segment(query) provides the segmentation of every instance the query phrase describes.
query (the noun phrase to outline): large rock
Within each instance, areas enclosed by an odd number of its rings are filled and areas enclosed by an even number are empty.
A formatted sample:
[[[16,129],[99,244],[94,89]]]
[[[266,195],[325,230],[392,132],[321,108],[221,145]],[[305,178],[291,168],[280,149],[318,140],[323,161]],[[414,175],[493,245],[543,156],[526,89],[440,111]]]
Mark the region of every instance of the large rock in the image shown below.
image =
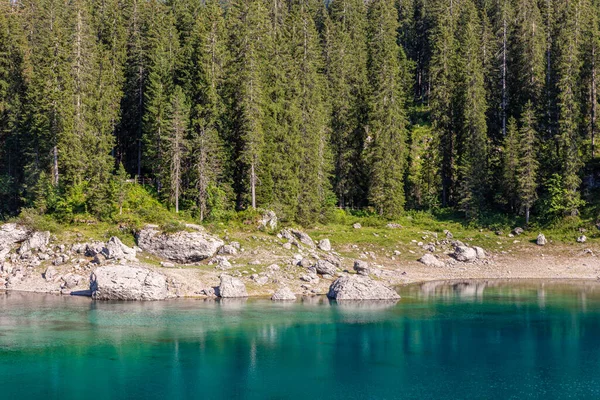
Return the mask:
[[[220,278],[220,284],[218,292],[218,295],[223,298],[235,298],[248,297],[247,291],[245,286],[243,282],[239,279],[233,277],[229,275],[223,274]]]
[[[192,232],[184,231],[171,234],[160,233],[156,228],[151,226],[145,228],[139,232],[137,236],[138,246],[142,249],[160,257],[179,263],[191,263],[200,261],[214,256],[220,247],[224,245],[223,241],[201,230],[197,230]]]
[[[8,223],[0,226],[0,259],[4,259],[10,251],[15,244],[25,241],[29,237],[28,231],[24,228],[14,223]]]
[[[451,255],[457,260],[463,262],[469,262],[473,261],[477,259],[477,251],[473,248],[466,246],[460,246],[460,245],[455,247],[455,252]]]
[[[357,274],[368,276],[370,272],[369,264],[365,261],[357,260],[354,263],[353,267]]]
[[[476,246],[473,246],[473,248],[476,252],[476,255],[477,259],[484,259],[488,256],[487,255],[484,249],[480,247]]]
[[[111,260],[125,260],[132,261],[136,259],[136,253],[135,249],[129,247],[122,243],[120,239],[116,237],[111,237],[104,248],[103,247],[102,253],[106,259]]]
[[[50,237],[50,232],[46,231],[44,232],[35,232],[24,241],[19,249],[19,254],[24,254],[31,251],[44,250],[48,244]]]
[[[317,273],[323,275],[335,275],[336,271],[336,266],[330,262],[326,260],[321,260],[321,259],[316,262],[315,267]]]
[[[166,298],[168,294],[167,289],[167,282],[165,276],[150,269],[140,267],[120,266],[104,266],[98,268],[91,274],[90,281],[90,288],[93,298],[99,300],[162,300]]]
[[[423,255],[418,261],[429,267],[435,267],[440,268],[445,266],[445,263],[437,258],[437,257],[430,253],[426,253],[428,254]]]
[[[291,301],[296,300],[296,297],[294,293],[287,287],[284,287],[280,288],[272,295],[271,300],[278,301]]]
[[[547,240],[544,234],[540,233],[537,238],[537,242],[536,240],[537,245],[541,246],[545,246],[547,244]]]
[[[392,289],[379,282],[372,279],[366,276],[360,275],[345,275],[334,281],[329,288],[328,297],[337,300],[396,300],[401,297]]]

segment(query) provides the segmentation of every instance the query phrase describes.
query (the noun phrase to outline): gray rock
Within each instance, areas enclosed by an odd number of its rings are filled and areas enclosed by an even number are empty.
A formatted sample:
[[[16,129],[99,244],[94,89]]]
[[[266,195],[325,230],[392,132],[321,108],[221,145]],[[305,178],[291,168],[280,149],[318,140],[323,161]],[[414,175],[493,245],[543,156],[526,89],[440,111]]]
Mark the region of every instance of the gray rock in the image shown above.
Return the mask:
[[[86,279],[82,276],[77,274],[72,274],[71,273],[64,275],[62,278],[63,282],[61,286],[61,289],[72,289],[76,287]]]
[[[57,271],[53,266],[49,266],[44,273],[43,276],[46,281],[51,281],[55,279],[57,275]]]
[[[401,297],[392,289],[379,282],[372,279],[366,276],[360,275],[345,275],[334,281],[329,288],[328,297],[337,300],[396,300]]]
[[[336,266],[328,261],[326,260],[318,260],[315,265],[315,269],[318,274],[324,275],[328,274],[330,275],[334,275],[336,271]]]
[[[45,250],[49,242],[50,236],[50,232],[46,231],[44,232],[34,232],[24,241],[19,249],[19,254],[27,253],[32,251]]]
[[[353,267],[357,274],[368,276],[370,272],[369,264],[367,262],[359,260],[355,260],[354,263]]]
[[[453,239],[453,234],[448,230],[444,230],[443,232],[445,235],[447,239]]]
[[[267,267],[267,270],[273,272],[280,271],[280,266],[276,264],[272,264]]]
[[[480,247],[474,246],[473,247],[473,248],[476,252],[476,258],[479,259],[484,259],[488,256],[487,255],[484,249]]]
[[[299,230],[293,229],[292,228],[291,232],[301,243],[311,248],[315,248],[316,246],[314,242],[310,236],[304,232]]]
[[[577,240],[578,243],[585,243],[587,241],[587,237],[584,235],[582,235],[578,237]]]
[[[361,229],[362,227],[363,226],[359,223],[354,223],[353,226],[354,229]]]
[[[165,276],[150,269],[140,267],[122,266],[104,266],[98,268],[91,274],[90,281],[90,288],[93,298],[99,300],[163,300],[168,296],[167,283]]]
[[[175,266],[175,264],[170,262],[160,262],[161,267],[166,268],[174,268]]]
[[[513,233],[516,235],[520,235],[524,233],[524,229],[520,227],[517,227],[513,229]]]
[[[536,242],[538,246],[544,246],[547,244],[547,240],[544,234],[540,233],[537,237],[537,238]]]
[[[220,284],[218,292],[218,295],[223,298],[233,298],[248,297],[247,291],[245,286],[243,282],[239,279],[233,277],[229,275],[223,274],[220,278]]]
[[[137,239],[139,247],[146,251],[160,257],[179,263],[191,263],[200,261],[213,256],[224,243],[223,241],[203,231],[199,230],[193,232],[183,231],[171,234],[160,233],[155,227],[149,226],[138,232]]]
[[[237,254],[237,250],[234,246],[230,245],[225,245],[219,249],[218,254],[221,255],[235,255]]]
[[[477,253],[475,249],[470,247],[464,246],[456,246],[455,249],[454,253],[451,255],[457,260],[463,262],[469,262],[473,261],[477,259]]]
[[[294,293],[287,287],[284,287],[280,288],[272,295],[271,300],[278,301],[292,301],[296,300],[296,297]]]
[[[298,265],[304,268],[308,268],[312,266],[312,261],[308,258],[304,257],[306,258],[302,258],[299,262]]]
[[[277,229],[278,219],[275,212],[273,211],[268,210],[263,214],[261,219],[259,222],[258,228],[261,230],[273,230]]]
[[[429,267],[435,267],[440,268],[445,266],[445,263],[437,258],[432,254],[428,253],[424,255],[423,255],[418,261],[425,265]]]
[[[95,241],[96,242],[88,243],[86,244],[85,255],[88,257],[95,257],[97,254],[102,253],[103,249],[104,249],[105,245],[103,242],[99,242]]]
[[[397,223],[389,223],[385,226],[389,229],[401,229],[403,228],[402,225],[401,225]]]
[[[287,242],[282,244],[282,247],[287,250],[291,250],[292,246],[292,243],[291,242]]]
[[[134,261],[136,258],[136,251],[122,243],[120,239],[116,237],[111,237],[102,250],[102,254],[109,260],[121,260]]]
[[[329,239],[321,239],[318,244],[318,248],[323,251],[331,251],[331,244]]]
[[[3,260],[10,251],[15,244],[25,241],[29,237],[28,231],[24,228],[14,223],[8,223],[0,226],[0,260]]]

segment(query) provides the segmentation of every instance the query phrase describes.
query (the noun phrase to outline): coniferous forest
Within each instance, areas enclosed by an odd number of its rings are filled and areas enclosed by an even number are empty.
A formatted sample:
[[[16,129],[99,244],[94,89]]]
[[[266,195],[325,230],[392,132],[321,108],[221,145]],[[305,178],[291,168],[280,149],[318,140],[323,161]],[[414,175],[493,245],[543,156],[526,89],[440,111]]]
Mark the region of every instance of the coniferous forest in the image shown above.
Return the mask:
[[[271,209],[284,219],[308,225],[326,219],[328,211],[336,207],[372,212],[391,219],[407,210],[453,209],[472,219],[491,211],[542,219],[577,215],[593,202],[598,156],[596,147],[600,58],[600,0],[283,0],[4,0],[0,7],[0,213],[4,218],[27,208],[61,216],[84,213],[103,219],[119,212],[124,182],[135,180],[170,208],[207,220],[226,210]]]

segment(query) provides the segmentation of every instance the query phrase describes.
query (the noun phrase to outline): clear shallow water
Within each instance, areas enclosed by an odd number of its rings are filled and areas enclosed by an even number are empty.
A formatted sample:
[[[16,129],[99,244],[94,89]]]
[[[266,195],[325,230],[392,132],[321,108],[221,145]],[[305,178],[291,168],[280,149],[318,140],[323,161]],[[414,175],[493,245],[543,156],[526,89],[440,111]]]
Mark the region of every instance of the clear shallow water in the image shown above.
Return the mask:
[[[0,399],[78,399],[90,396],[102,399],[365,399],[444,398],[449,399],[600,398],[600,284],[572,285],[545,283],[480,282],[476,283],[431,283],[399,289],[403,297],[397,304],[335,304],[321,298],[290,304],[273,303],[266,300],[217,302],[193,300],[146,303],[104,303],[81,298],[18,294],[0,294]]]

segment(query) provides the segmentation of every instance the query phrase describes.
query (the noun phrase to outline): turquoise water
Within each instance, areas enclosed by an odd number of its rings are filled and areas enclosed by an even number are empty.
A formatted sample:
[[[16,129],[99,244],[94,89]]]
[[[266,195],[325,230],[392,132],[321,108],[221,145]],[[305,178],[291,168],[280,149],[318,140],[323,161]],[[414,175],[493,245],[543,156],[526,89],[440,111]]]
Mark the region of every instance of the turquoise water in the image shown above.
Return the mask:
[[[322,298],[290,304],[273,303],[266,300],[216,302],[199,300],[182,300],[148,303],[105,303],[82,298],[10,293],[0,295],[0,399],[79,399],[90,396],[101,399],[419,399],[600,398],[600,286],[594,283],[571,285],[544,283],[479,283],[417,285],[401,289],[402,299],[396,304],[382,303],[336,304]]]

